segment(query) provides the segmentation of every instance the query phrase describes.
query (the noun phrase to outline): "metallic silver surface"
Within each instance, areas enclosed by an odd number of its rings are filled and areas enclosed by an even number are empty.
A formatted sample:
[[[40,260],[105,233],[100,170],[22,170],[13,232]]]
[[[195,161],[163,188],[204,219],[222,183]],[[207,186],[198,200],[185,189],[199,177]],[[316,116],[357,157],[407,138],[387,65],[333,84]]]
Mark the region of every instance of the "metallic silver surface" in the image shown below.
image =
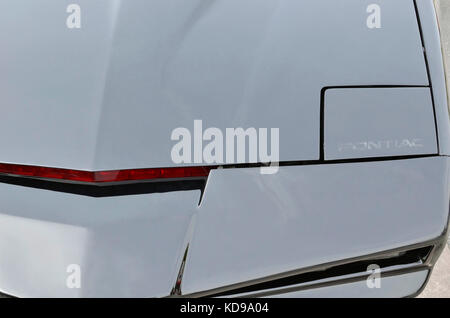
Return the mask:
[[[436,0],[436,9],[439,20],[439,25],[441,37],[441,42],[443,47],[444,53],[444,57],[445,57],[444,61],[446,65],[447,73],[447,87],[450,88],[449,84],[450,84],[449,80],[450,72],[449,74],[450,66],[450,1],[446,0]]]
[[[86,170],[99,170],[174,166],[170,156],[173,143],[170,139],[171,133],[177,126],[192,129],[194,119],[202,119],[206,127],[218,127],[223,131],[229,127],[280,128],[280,160],[319,160],[320,92],[323,87],[338,85],[429,85],[414,6],[411,0],[378,0],[383,7],[383,27],[377,30],[369,29],[366,24],[368,1],[345,0],[345,5],[335,0],[286,1],[282,0],[95,0],[78,0],[83,16],[81,29],[70,30],[65,27],[66,16],[65,3],[58,0],[9,0],[0,2],[0,31],[0,42],[3,48],[0,56],[2,111],[4,115],[0,131],[0,162],[7,162]]]
[[[200,190],[97,198],[0,183],[0,292],[23,297],[149,297],[168,296],[176,282],[188,244],[189,248],[180,290],[185,294],[223,288],[318,265],[422,243],[442,237],[447,227],[449,211],[450,127],[440,38],[432,0],[377,0],[382,8],[382,28],[370,29],[366,24],[368,0],[212,0],[77,0],[83,11],[82,29],[72,30],[65,28],[66,4],[58,0],[0,0],[0,109],[3,113],[0,128],[0,162],[88,170],[98,170],[178,166],[171,160],[171,132],[178,127],[192,128],[195,119],[203,120],[205,127],[230,128],[280,128],[280,161],[284,162],[276,175],[262,175],[259,168],[213,169],[199,205]],[[345,112],[322,114],[321,93],[326,87],[364,87],[368,97],[379,92],[381,102],[367,105],[371,113],[355,115],[354,109],[347,110],[354,123],[385,116],[386,135],[365,125],[347,125],[346,137],[356,135],[355,142],[405,139],[414,146],[390,154],[385,150],[368,157],[435,153],[439,146],[439,156],[416,159],[375,160],[359,155],[335,156],[326,149],[330,158],[350,158],[355,161],[328,164],[321,160],[321,142],[329,143],[337,134],[322,136],[322,116],[341,127],[346,123],[337,117]],[[388,280],[382,296],[413,294],[423,284],[425,271]],[[67,287],[68,265],[78,264],[83,274],[80,290]],[[412,92],[390,97],[380,86]],[[338,102],[348,108],[356,102],[349,94]],[[413,139],[426,139],[426,150],[419,152]],[[429,85],[432,90],[436,130],[432,123]],[[343,292],[359,291],[363,286],[340,286]],[[323,291],[322,295],[334,295],[340,287],[332,287]],[[409,105],[415,110],[401,118]],[[437,134],[439,144],[428,142]],[[396,101],[403,110],[392,109]]]
[[[198,212],[183,281],[183,293],[188,294],[240,283],[327,262],[359,256],[435,239],[443,234],[448,221],[449,187],[448,177],[450,160],[445,157],[364,163],[282,167],[276,175],[261,175],[258,169],[226,169],[213,171],[208,181],[203,200]]]
[[[442,46],[438,26],[436,13],[433,0],[417,0],[418,15],[420,20],[424,45],[425,53],[427,58],[429,74],[433,92],[437,128],[439,137],[439,144],[440,154],[445,155],[450,155],[450,128],[448,102],[448,96],[446,90],[446,86]]]
[[[348,297],[353,298],[397,298],[410,296],[419,290],[426,281],[428,274],[427,270],[426,270],[395,276],[381,277],[380,288],[368,288],[367,281],[365,280],[351,283],[328,287],[324,287],[305,291],[301,291],[289,293],[270,296],[271,297],[296,298],[302,297],[303,298],[313,297],[330,298],[344,298]]]
[[[325,137],[324,141],[325,155],[326,160],[376,157],[402,155],[434,154],[438,152],[431,94],[429,88],[349,88],[347,89],[330,89],[325,92],[324,105],[324,115]]]
[[[15,296],[26,297],[160,297],[169,295],[174,285],[185,247],[185,242],[194,208],[199,200],[199,191],[189,191],[177,193],[139,195],[108,198],[94,198],[3,184],[0,184],[0,253],[1,257],[0,276],[0,292]],[[66,281],[71,277],[68,268],[72,263],[80,267],[81,288],[70,288]]]

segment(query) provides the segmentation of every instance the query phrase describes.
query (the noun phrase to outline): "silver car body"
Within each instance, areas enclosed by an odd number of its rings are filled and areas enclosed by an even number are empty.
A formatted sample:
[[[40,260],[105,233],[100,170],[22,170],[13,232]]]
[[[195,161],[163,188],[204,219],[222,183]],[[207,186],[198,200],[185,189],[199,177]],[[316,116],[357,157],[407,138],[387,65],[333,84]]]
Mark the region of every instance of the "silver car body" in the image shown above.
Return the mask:
[[[280,128],[279,173],[260,174],[261,161],[213,167],[204,185],[173,190],[91,195],[83,190],[67,190],[71,183],[5,174],[0,177],[0,290],[7,295],[26,297],[280,296],[284,297],[335,296],[401,297],[414,295],[422,289],[443,246],[449,220],[450,130],[445,78],[438,25],[432,0],[377,0],[382,16],[381,28],[369,28],[366,22],[372,0],[76,0],[81,10],[81,29],[66,28],[67,6],[74,1],[48,0],[9,0],[0,2],[0,107],[3,113],[0,128],[0,163],[92,171],[173,167],[171,132],[178,127],[192,128],[195,120],[224,131],[230,127],[253,127]],[[381,264],[381,288],[368,288],[369,264]],[[71,289],[67,282],[72,264],[81,269],[81,285]]]

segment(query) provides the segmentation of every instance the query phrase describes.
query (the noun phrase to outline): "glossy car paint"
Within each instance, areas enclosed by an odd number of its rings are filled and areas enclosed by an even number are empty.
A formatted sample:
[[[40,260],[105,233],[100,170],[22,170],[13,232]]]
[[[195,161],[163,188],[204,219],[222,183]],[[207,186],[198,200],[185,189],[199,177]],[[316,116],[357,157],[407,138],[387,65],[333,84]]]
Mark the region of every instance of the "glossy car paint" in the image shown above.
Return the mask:
[[[82,29],[65,29],[66,8],[70,1],[44,0],[13,0],[0,2],[0,97],[3,120],[0,129],[0,162],[92,171],[176,166],[170,158],[172,129],[192,126],[195,119],[202,119],[207,127],[280,127],[280,169],[276,175],[261,175],[259,168],[213,169],[203,193],[195,190],[98,198],[0,183],[0,291],[13,296],[72,297],[169,297],[182,271],[181,294],[202,294],[261,281],[308,267],[355,258],[440,239],[447,229],[449,208],[449,177],[450,131],[441,48],[432,0],[378,0],[383,10],[383,28],[374,30],[366,28],[367,7],[372,1],[290,0],[118,0],[78,1],[83,10]],[[335,107],[358,107],[358,97],[365,91],[370,112],[376,112],[377,105],[370,96],[384,90],[400,92],[394,99],[403,101],[399,108],[387,109],[381,97],[378,103],[387,118],[386,126],[395,138],[413,138],[410,123],[424,122],[420,132],[427,141],[426,150],[382,151],[364,158],[359,154],[327,157],[326,139],[329,119],[339,123],[337,115],[326,116],[328,92],[345,95]],[[408,296],[420,290],[433,264],[429,263],[421,271],[386,277],[386,288],[365,296]],[[281,293],[286,296],[324,296],[355,295],[346,292],[363,289],[364,283]],[[79,264],[82,271],[80,290],[66,287],[68,265]],[[380,139],[378,130],[370,130],[363,139]],[[348,135],[360,136],[363,125]],[[404,126],[395,126],[395,119],[402,119]],[[186,263],[182,259],[189,246]]]
[[[191,191],[106,198],[95,198],[22,187],[0,184],[0,195],[3,201],[0,228],[0,250],[2,257],[0,272],[0,289],[7,294],[25,297],[161,297],[169,295],[175,283],[189,225],[200,195],[199,191]],[[67,269],[72,263],[81,267],[81,288],[68,288],[66,283],[69,276]]]
[[[65,27],[67,1],[49,0],[21,0],[0,2],[0,29],[9,31],[0,33],[0,42],[4,48],[0,61],[2,91],[2,104],[9,109],[0,128],[0,162],[6,162],[85,170],[100,170],[176,166],[171,159],[171,132],[178,127],[193,129],[194,119],[202,119],[205,127],[216,127],[224,131],[229,127],[280,128],[280,161],[319,159],[320,127],[320,92],[323,87],[346,85],[429,85],[413,0],[382,1],[384,27],[375,31],[366,27],[368,1],[346,0],[345,6],[333,0],[307,1],[273,0],[144,0],[122,1],[118,0],[78,1],[83,10],[82,29],[70,30]]]
[[[436,18],[436,12],[432,1],[427,0],[416,1],[423,37],[423,43],[425,52],[427,59],[431,86],[433,94],[436,116],[436,123],[440,141],[439,146],[441,155],[450,155],[450,127],[448,117],[448,95],[446,91],[446,80],[442,52],[443,47],[440,40],[438,24]]]
[[[448,158],[427,158],[421,159],[377,162],[286,167],[281,167],[279,174],[262,176],[257,169],[228,169],[212,171],[206,187],[204,198],[199,208],[183,282],[183,291],[188,294],[240,283],[342,259],[346,259],[424,242],[438,237],[445,231],[448,217],[449,190],[448,186],[449,162]],[[240,198],[240,193],[245,193],[245,199]]]
[[[375,157],[422,154],[434,154],[438,152],[432,101],[430,88],[341,88],[326,90],[324,98],[324,157],[328,160]]]
[[[406,297],[415,293],[425,282],[429,272],[425,270],[396,276],[381,277],[381,286],[380,290],[375,288],[371,289],[367,288],[366,281],[362,281],[354,282],[337,286],[324,287],[306,291],[301,291],[275,295],[271,295],[271,297],[296,298],[303,297],[311,297],[331,298],[338,297],[363,298],[395,298]]]

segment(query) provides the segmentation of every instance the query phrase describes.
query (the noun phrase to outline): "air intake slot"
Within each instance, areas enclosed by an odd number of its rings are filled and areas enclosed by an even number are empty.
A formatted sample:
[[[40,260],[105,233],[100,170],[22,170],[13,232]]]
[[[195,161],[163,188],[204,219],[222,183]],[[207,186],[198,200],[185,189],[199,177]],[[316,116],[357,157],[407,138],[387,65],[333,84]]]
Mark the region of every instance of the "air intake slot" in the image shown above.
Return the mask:
[[[371,258],[355,262],[334,266],[321,270],[312,271],[279,279],[272,280],[248,286],[214,294],[208,296],[214,297],[244,294],[277,288],[287,287],[304,283],[317,281],[325,279],[335,279],[342,276],[355,274],[368,275],[367,269],[369,265],[374,264],[378,265],[382,269],[384,269],[396,266],[406,267],[423,265],[430,254],[432,247],[424,247],[416,249],[389,255]]]

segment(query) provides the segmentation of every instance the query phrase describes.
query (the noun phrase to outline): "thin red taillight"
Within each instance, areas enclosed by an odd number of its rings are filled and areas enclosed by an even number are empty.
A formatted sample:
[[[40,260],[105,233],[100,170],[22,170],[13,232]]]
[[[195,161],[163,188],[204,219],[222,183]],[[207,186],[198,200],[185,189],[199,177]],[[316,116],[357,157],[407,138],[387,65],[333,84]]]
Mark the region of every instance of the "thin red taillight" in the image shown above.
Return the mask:
[[[0,164],[0,174],[50,179],[95,183],[104,183],[147,180],[168,179],[207,177],[212,167],[187,167],[165,168],[133,169],[121,170],[99,171],[94,172],[78,170],[34,166],[10,164]]]

